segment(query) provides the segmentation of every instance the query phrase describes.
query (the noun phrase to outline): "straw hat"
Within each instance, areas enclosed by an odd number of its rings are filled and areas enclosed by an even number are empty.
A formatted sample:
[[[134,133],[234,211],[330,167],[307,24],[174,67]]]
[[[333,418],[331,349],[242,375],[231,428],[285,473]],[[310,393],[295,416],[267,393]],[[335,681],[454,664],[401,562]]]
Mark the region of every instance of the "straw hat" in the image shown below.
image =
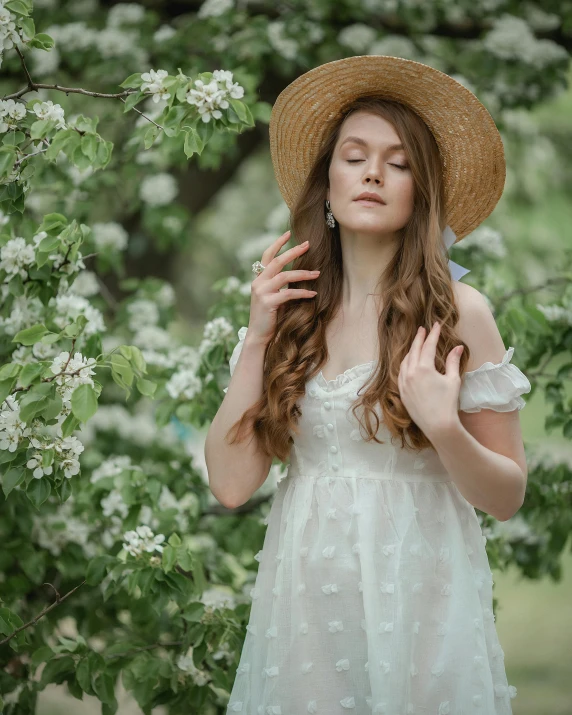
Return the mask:
[[[269,126],[271,157],[280,191],[288,207],[292,208],[323,140],[332,125],[354,100],[363,95],[376,95],[405,103],[422,118],[432,132],[440,149],[444,170],[446,221],[454,232],[457,242],[476,228],[493,210],[502,194],[506,173],[503,143],[499,132],[489,112],[472,92],[448,75],[423,63],[393,56],[365,55],[336,60],[319,66],[298,77],[281,92],[272,109]]]

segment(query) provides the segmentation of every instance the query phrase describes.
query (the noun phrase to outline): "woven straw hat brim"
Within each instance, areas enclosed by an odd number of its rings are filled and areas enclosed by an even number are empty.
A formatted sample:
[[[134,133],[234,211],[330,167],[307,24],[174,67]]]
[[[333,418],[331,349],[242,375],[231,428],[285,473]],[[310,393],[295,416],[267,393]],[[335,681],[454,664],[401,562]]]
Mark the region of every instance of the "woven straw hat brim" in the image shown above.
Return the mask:
[[[336,60],[319,66],[298,77],[281,92],[272,109],[269,125],[270,151],[278,186],[287,205],[292,209],[325,136],[334,122],[354,100],[363,95],[379,95],[408,105],[423,119],[433,134],[441,152],[444,174],[445,207],[448,224],[457,236],[457,242],[471,232],[492,212],[503,192],[506,174],[504,149],[501,136],[490,113],[471,91],[445,73],[422,63],[398,57],[377,55],[362,55]]]

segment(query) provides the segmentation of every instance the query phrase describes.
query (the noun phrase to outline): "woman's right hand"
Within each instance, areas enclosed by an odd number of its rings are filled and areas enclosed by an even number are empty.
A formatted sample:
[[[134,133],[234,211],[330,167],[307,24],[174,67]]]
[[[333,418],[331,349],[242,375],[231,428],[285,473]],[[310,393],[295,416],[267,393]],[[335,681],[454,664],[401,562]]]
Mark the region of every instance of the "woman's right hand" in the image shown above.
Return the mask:
[[[287,231],[265,250],[260,261],[266,268],[252,281],[250,317],[248,328],[248,339],[268,343],[271,339],[275,331],[278,306],[291,299],[310,298],[316,296],[316,291],[290,288],[279,290],[289,282],[316,279],[321,271],[297,270],[281,271],[285,266],[306,251],[309,246],[309,242],[295,246],[280,255],[276,255],[282,246],[289,240],[291,232]]]

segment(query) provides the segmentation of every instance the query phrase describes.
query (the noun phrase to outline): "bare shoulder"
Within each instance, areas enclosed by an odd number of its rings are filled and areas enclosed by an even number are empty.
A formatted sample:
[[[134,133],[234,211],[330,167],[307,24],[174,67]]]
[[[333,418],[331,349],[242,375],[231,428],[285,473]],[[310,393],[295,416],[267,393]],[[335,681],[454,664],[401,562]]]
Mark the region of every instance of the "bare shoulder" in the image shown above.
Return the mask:
[[[455,328],[460,339],[469,347],[471,355],[466,370],[471,371],[479,367],[485,362],[489,361],[496,363],[501,361],[506,351],[505,347],[493,314],[486,299],[481,292],[472,286],[458,281],[453,281],[453,286],[459,313],[459,320]]]

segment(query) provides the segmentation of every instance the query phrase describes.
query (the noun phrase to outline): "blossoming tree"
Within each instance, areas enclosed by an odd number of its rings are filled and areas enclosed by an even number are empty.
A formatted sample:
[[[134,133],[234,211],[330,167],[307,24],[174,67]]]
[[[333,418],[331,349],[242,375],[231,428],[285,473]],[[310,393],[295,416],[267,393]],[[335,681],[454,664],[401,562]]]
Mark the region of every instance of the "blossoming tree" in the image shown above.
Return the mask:
[[[0,58],[4,72],[0,116],[0,525],[4,548],[0,557],[0,709],[8,715],[35,712],[39,692],[49,683],[63,684],[78,700],[86,693],[100,699],[103,715],[117,712],[116,688],[119,678],[145,713],[162,704],[169,713],[224,712],[241,648],[270,493],[231,514],[213,500],[201,470],[181,434],[185,424],[202,428],[217,411],[238,326],[247,324],[250,278],[218,282],[222,295],[197,348],[181,344],[169,330],[177,315],[173,285],[159,276],[175,263],[195,204],[186,205],[179,188],[192,167],[210,170],[211,178],[199,176],[205,202],[222,186],[223,162],[244,158],[253,148],[245,139],[268,121],[270,104],[282,87],[307,67],[348,54],[396,54],[440,66],[479,93],[511,138],[510,112],[544,101],[561,89],[569,60],[571,11],[554,2],[528,3],[518,17],[506,2],[348,2],[252,6],[239,0],[206,0],[195,13],[177,14],[167,2],[151,11],[136,3],[121,3],[103,11],[95,0],[62,8],[50,0],[0,0]],[[555,407],[546,426],[572,437],[572,406],[564,394],[571,363],[547,378],[543,364],[572,346],[572,295],[566,290],[554,305],[509,301],[479,260],[483,250],[493,256],[502,242],[494,231],[484,226],[462,244],[492,301],[500,329],[526,347],[522,367]],[[493,566],[516,563],[527,576],[558,575],[558,560],[569,531],[569,466],[530,461],[528,494],[520,533],[495,531],[492,519],[480,516]],[[160,261],[148,261],[149,272],[124,274],[137,246]],[[567,265],[553,281],[556,286],[570,279]],[[521,299],[531,289],[517,288],[512,297]],[[283,465],[271,467],[279,477]]]

